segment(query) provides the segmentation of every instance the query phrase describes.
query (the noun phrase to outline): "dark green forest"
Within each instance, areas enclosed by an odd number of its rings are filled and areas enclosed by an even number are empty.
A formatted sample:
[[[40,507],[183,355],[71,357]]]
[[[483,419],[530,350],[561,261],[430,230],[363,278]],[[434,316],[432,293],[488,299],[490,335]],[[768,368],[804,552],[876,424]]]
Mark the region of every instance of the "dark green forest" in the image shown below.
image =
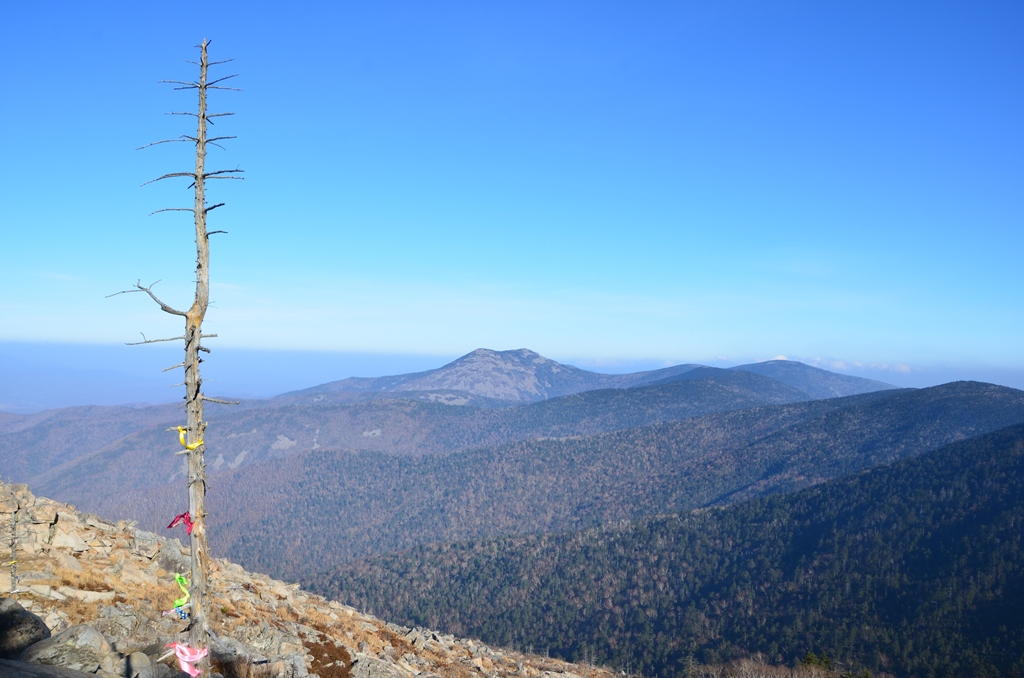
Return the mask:
[[[794,663],[809,653],[828,656],[847,669],[904,676],[1024,676],[1024,554],[1020,540],[1024,524],[1024,424],[787,495],[767,496],[720,508],[646,518],[636,522],[569,533],[511,537],[418,547],[403,553],[361,561],[305,581],[313,589],[393,620],[574,659],[585,656],[658,676],[681,675],[690,657],[707,664],[761,652],[772,662]]]

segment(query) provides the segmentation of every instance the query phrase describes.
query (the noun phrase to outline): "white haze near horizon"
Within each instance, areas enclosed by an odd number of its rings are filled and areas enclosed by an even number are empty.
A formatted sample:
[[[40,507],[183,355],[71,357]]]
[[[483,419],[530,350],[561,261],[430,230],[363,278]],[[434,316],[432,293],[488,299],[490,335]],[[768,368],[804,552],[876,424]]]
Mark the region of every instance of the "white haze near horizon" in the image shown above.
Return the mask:
[[[89,405],[134,405],[179,402],[181,395],[177,371],[161,373],[161,369],[180,361],[180,348],[173,346],[133,347],[106,345],[0,342],[0,412],[27,413],[62,407]],[[427,355],[388,353],[326,352],[225,348],[215,348],[204,364],[204,383],[209,394],[247,398],[265,398],[353,376],[374,377],[437,369],[460,355]],[[849,360],[788,355],[768,355],[734,359],[724,356],[678,360],[595,358],[549,355],[551,359],[590,371],[613,374],[650,370],[683,363],[697,363],[721,368],[779,358],[794,360],[841,374],[873,379],[902,387],[926,387],[957,380],[981,381],[1024,389],[1024,369],[944,365],[920,366],[865,364]],[[524,347],[486,347],[501,350]]]

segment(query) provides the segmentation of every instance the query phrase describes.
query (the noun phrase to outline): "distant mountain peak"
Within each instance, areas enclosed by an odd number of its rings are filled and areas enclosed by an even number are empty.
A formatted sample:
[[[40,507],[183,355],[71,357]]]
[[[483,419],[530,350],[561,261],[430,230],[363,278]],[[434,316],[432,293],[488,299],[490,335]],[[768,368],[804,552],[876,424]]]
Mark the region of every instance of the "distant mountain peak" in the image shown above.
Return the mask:
[[[576,372],[580,375],[587,374],[583,370],[560,364],[528,349],[520,349],[501,351],[479,348],[440,368],[417,376],[396,387],[396,391],[434,391],[443,390],[462,391],[489,398],[508,401],[532,401],[544,399],[560,394],[566,390],[555,375]]]
[[[897,388],[887,383],[864,378],[836,373],[799,362],[785,359],[774,359],[761,362],[733,367],[729,369],[750,372],[771,378],[806,393],[813,399],[840,397]]]

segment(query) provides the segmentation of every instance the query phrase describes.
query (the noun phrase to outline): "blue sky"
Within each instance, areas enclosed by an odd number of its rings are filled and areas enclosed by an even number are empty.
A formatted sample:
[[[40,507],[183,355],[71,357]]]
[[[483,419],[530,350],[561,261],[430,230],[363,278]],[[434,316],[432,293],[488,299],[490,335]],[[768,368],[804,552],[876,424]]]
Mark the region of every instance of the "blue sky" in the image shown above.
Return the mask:
[[[611,370],[683,362],[735,364],[780,356],[897,383],[927,382],[953,375],[1024,386],[1022,287],[1024,159],[1024,6],[1019,3],[622,2],[90,3],[9,1],[0,4],[0,49],[5,67],[0,176],[5,264],[0,270],[0,341],[10,346],[115,345],[139,336],[176,335],[179,319],[164,315],[139,295],[104,298],[142,278],[173,305],[188,306],[195,265],[189,216],[149,212],[190,202],[186,183],[139,184],[192,163],[185,143],[134,151],[147,142],[193,132],[186,118],[162,114],[194,108],[193,97],[155,81],[194,78],[195,44],[208,36],[213,59],[230,58],[242,93],[216,93],[211,108],[237,112],[216,127],[239,138],[210,156],[210,166],[245,169],[246,180],[214,184],[210,200],[229,204],[211,215],[211,228],[230,231],[213,242],[213,306],[206,326],[224,351],[394,356],[455,357],[478,347],[529,349],[586,367]]]

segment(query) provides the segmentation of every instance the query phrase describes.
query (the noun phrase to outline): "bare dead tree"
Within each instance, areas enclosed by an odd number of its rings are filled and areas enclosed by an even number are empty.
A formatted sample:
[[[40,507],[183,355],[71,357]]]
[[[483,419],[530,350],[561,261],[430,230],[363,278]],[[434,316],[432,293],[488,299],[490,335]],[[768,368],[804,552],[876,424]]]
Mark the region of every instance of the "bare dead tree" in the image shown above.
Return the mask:
[[[178,454],[187,454],[189,507],[192,522],[189,645],[197,649],[208,647],[209,626],[207,604],[208,582],[208,558],[205,498],[206,494],[205,453],[204,436],[207,424],[203,419],[203,403],[210,402],[229,404],[233,402],[207,396],[202,391],[200,352],[209,353],[209,349],[201,344],[202,339],[217,336],[202,333],[202,325],[209,303],[209,235],[225,231],[207,232],[207,214],[225,203],[206,205],[205,182],[211,179],[239,179],[240,169],[207,170],[205,164],[208,145],[221,146],[216,142],[236,138],[232,136],[207,136],[207,125],[214,125],[214,118],[233,115],[227,112],[210,113],[207,108],[208,90],[240,90],[217,84],[236,76],[230,75],[209,81],[208,68],[231,60],[209,63],[207,49],[210,41],[204,39],[200,46],[201,58],[199,62],[188,62],[199,66],[199,79],[193,82],[172,80],[159,81],[176,85],[175,90],[198,90],[198,111],[170,114],[193,116],[199,121],[196,135],[158,141],[143,147],[176,142],[192,142],[195,146],[195,170],[190,172],[174,172],[163,175],[142,185],[173,178],[186,178],[192,181],[190,188],[194,188],[194,203],[192,207],[165,208],[152,213],[181,211],[190,212],[194,215],[196,251],[196,288],[193,303],[187,311],[178,310],[161,301],[153,292],[153,284],[142,286],[139,279],[133,288],[116,294],[144,292],[165,312],[185,319],[185,330],[182,336],[163,339],[146,339],[128,345],[134,345],[181,340],[185,341],[185,357],[183,362],[168,369],[184,368],[186,426],[178,429],[184,449]],[[208,666],[208,659],[203,659],[204,671]]]
[[[10,567],[10,589],[9,593],[13,598],[19,593],[18,586],[19,582],[18,571],[18,528],[20,507],[21,506],[12,485],[8,485],[8,489],[10,496],[9,503],[11,507],[11,513],[9,525],[9,536],[8,543],[10,551],[10,557],[9,561],[2,564]]]

